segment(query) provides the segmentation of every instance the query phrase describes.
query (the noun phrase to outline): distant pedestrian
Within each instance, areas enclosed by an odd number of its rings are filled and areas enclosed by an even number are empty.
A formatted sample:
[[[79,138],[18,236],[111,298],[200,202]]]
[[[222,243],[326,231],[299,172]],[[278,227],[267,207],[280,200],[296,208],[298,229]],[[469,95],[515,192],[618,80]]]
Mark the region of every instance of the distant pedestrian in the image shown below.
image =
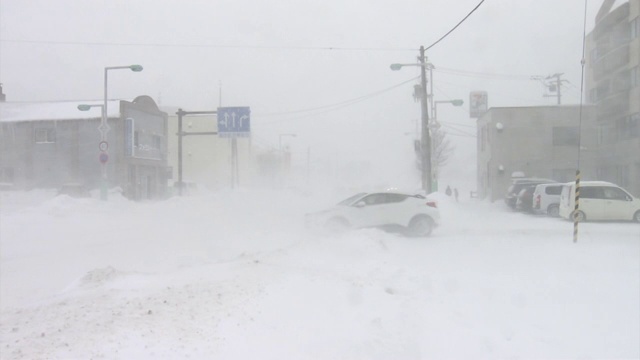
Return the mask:
[[[451,196],[452,194],[452,188],[451,190],[450,186],[447,186],[446,190],[445,192],[447,196]]]
[[[458,202],[459,192],[458,194],[458,189],[456,188],[454,188],[454,195],[456,202]]]

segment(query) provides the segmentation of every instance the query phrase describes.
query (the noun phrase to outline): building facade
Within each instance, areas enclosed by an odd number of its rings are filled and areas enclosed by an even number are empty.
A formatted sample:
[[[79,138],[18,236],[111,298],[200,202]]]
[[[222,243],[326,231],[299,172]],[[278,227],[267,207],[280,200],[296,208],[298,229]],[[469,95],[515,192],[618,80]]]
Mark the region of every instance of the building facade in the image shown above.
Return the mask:
[[[597,132],[595,126],[595,109],[591,106],[582,107],[566,105],[561,106],[510,107],[491,108],[477,120],[477,132],[478,196],[493,201],[502,199],[513,177],[537,177],[551,179],[562,182],[573,181],[578,167],[584,179],[595,179],[594,160],[596,153],[594,146],[597,142]]]
[[[636,196],[640,196],[640,0],[632,0],[621,3],[611,0],[605,0],[597,15],[594,30],[588,35],[586,45],[586,67],[585,78],[587,102],[595,105],[598,134],[596,165],[597,179],[615,183],[627,189]]]
[[[92,107],[87,113],[77,109],[79,104],[101,105],[101,102],[57,102],[23,103],[0,102],[0,137],[1,141],[0,162],[0,180],[5,188],[21,190],[37,188],[58,188],[67,183],[80,184],[90,189],[100,188],[103,180],[102,171],[106,169],[107,186],[111,189],[120,189],[125,196],[133,200],[158,199],[167,196],[167,180],[172,174],[167,159],[167,114],[159,110],[154,101],[149,96],[140,96],[131,101],[108,101],[106,141],[108,158],[100,158],[101,151],[99,147],[103,135],[99,129],[102,116],[101,107]]]

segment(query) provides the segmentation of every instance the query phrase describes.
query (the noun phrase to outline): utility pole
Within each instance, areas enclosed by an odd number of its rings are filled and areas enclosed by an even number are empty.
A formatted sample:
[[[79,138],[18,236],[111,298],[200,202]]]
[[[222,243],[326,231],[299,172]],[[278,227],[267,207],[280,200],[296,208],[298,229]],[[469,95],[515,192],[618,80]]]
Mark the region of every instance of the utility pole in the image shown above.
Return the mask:
[[[429,97],[427,93],[427,86],[426,73],[427,67],[432,66],[433,65],[427,63],[424,46],[420,46],[420,50],[419,63],[403,64],[395,63],[390,65],[390,69],[394,71],[400,70],[403,66],[419,66],[421,74],[421,92],[420,96],[421,104],[421,138],[420,145],[421,173],[422,187],[426,194],[429,194],[433,190],[432,186],[431,145],[431,139],[429,131],[429,120],[428,107]],[[417,99],[416,92],[418,91],[414,91],[414,98]]]
[[[561,78],[564,73],[556,73],[547,77],[539,76],[532,76],[531,79],[533,80],[537,80],[541,81],[546,90],[557,93],[554,95],[544,94],[543,97],[557,97],[557,104],[561,106],[561,99],[562,95],[561,91],[562,83],[569,82]]]
[[[422,90],[421,105],[421,133],[422,177],[422,187],[426,194],[429,194],[432,190],[432,183],[431,148],[431,140],[429,130],[428,100],[427,91],[426,69],[427,65],[424,46],[421,46],[419,59],[421,75],[421,86]]]

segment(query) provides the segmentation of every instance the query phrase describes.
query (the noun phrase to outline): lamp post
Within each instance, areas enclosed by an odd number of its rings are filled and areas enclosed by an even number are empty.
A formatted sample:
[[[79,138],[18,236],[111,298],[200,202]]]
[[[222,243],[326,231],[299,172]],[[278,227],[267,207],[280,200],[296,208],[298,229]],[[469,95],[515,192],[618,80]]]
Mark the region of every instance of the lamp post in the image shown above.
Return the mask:
[[[282,146],[282,137],[287,136],[294,137],[298,136],[296,134],[292,133],[286,133],[282,134],[279,134],[279,143],[280,169],[280,173],[282,185],[284,185],[285,177],[285,155]]]
[[[102,116],[101,124],[99,127],[101,134],[101,140],[100,144],[102,153],[101,154],[100,160],[102,167],[101,200],[107,201],[108,197],[108,180],[107,173],[108,149],[107,134],[110,129],[107,122],[107,115],[108,111],[107,104],[107,95],[108,73],[109,70],[122,69],[129,69],[135,72],[139,72],[143,70],[142,65],[130,65],[126,66],[120,66],[104,67],[104,98]]]
[[[285,136],[296,137],[297,135],[293,133],[287,133],[283,134],[279,134],[279,151],[281,155],[283,153],[282,144],[282,137]]]
[[[426,63],[425,50],[422,45],[420,48],[420,55],[418,58],[419,63],[415,64],[391,64],[390,69],[396,71],[405,66],[419,66],[421,73],[421,146],[421,169],[422,187],[426,194],[429,194],[432,190],[432,176],[431,153],[431,139],[429,131],[428,97],[426,89],[427,80],[426,79],[426,70],[431,64]]]
[[[451,100],[447,100],[435,101],[433,107],[433,109],[432,118],[435,123],[436,126],[439,126],[438,122],[437,111],[437,104],[449,103],[456,107],[462,106],[464,103],[464,101],[460,99],[455,99]]]
[[[430,125],[430,129],[432,129],[432,154],[435,154],[434,158],[436,170],[433,175],[433,185],[434,191],[438,191],[438,180],[439,166],[446,160],[442,157],[448,146],[444,139],[445,133],[440,133],[440,122],[438,121],[437,110],[437,105],[447,103],[457,107],[462,106],[464,102],[463,100],[459,99],[436,101],[432,100],[432,122]]]

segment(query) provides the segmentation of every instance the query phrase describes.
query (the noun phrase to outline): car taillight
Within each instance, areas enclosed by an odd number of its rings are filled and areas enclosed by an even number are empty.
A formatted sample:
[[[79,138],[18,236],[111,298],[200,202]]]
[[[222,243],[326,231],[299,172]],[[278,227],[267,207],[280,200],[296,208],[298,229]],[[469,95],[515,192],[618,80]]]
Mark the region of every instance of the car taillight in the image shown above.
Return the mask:
[[[537,195],[539,196],[536,196],[535,203],[536,208],[539,208],[540,207],[541,195]]]
[[[437,203],[434,201],[429,201],[425,204],[428,206],[435,208],[437,208]]]

